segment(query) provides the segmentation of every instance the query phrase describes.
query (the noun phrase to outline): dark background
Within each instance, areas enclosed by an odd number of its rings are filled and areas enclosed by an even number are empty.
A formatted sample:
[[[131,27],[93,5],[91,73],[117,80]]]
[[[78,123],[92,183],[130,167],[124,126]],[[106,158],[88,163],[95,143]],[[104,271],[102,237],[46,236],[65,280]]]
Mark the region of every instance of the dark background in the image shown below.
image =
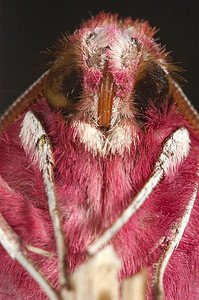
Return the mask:
[[[119,13],[119,17],[126,17],[130,16],[134,19],[147,19],[152,27],[155,26],[161,30],[155,36],[160,38],[161,45],[166,45],[168,51],[172,51],[172,55],[175,62],[180,62],[185,71],[182,75],[189,81],[183,84],[183,88],[188,97],[199,110],[199,90],[198,75],[199,61],[198,57],[199,51],[199,0],[167,0],[163,1],[159,0],[109,1],[80,1],[72,0],[68,1],[6,0],[0,0],[0,112],[2,112],[44,71],[47,60],[46,56],[40,52],[53,45],[59,36],[64,32],[72,33],[76,29],[83,19],[88,19],[91,15],[95,15],[102,10],[106,12]]]

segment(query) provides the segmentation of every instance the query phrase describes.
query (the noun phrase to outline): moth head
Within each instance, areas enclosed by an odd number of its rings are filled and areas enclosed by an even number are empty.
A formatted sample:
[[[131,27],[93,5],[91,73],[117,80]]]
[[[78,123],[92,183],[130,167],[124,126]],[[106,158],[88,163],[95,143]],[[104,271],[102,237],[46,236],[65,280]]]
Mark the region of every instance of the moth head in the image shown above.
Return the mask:
[[[132,144],[139,132],[145,130],[148,117],[148,112],[152,106],[161,114],[165,109],[169,110],[173,101],[172,86],[170,80],[170,73],[171,67],[167,61],[167,55],[159,45],[154,41],[153,36],[155,32],[146,22],[133,22],[129,19],[121,21],[108,15],[104,15],[84,24],[83,28],[75,32],[72,36],[66,37],[61,41],[61,46],[57,52],[55,61],[48,75],[45,86],[45,96],[51,108],[60,112],[64,120],[76,128],[75,134],[85,144],[87,149],[91,149],[95,152],[100,152],[104,154],[117,152],[121,153]]]

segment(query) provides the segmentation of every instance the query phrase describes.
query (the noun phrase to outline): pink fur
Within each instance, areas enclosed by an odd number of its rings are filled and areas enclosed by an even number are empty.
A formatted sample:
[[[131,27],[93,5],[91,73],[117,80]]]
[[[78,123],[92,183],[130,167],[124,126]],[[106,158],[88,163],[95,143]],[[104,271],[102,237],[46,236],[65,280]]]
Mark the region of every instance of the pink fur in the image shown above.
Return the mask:
[[[190,133],[191,147],[189,155],[177,169],[175,176],[171,175],[164,178],[140,209],[118,233],[111,241],[124,266],[120,273],[120,279],[130,276],[146,266],[151,276],[155,265],[163,250],[162,244],[154,248],[161,237],[168,237],[173,224],[181,217],[193,191],[195,183],[198,179],[198,150],[199,140],[185,120],[176,112],[175,107],[171,108],[170,112],[160,115],[155,110],[149,114],[149,119],[146,125],[147,131],[143,131],[133,123],[130,128],[133,135],[135,125],[138,135],[137,144],[132,143],[130,150],[121,154],[102,156],[93,154],[85,149],[85,145],[79,141],[79,137],[74,138],[74,130],[73,121],[65,122],[59,113],[52,112],[48,106],[44,98],[41,102],[29,108],[37,113],[43,123],[52,144],[55,161],[54,171],[57,196],[63,217],[63,224],[68,255],[68,270],[71,274],[86,258],[85,251],[90,243],[98,237],[118,218],[147,180],[161,151],[164,140],[176,129],[182,126],[187,127]],[[56,253],[55,242],[42,177],[38,167],[32,164],[32,157],[26,156],[19,138],[20,127],[24,116],[16,120],[1,137],[0,144],[0,211],[9,224],[25,243]],[[197,196],[189,223],[178,247],[174,252],[168,265],[164,276],[165,300],[197,299],[199,295],[199,228],[198,224],[199,212],[199,200]],[[48,298],[34,281],[17,262],[12,260],[0,245],[0,300],[12,299],[21,300],[34,299],[43,300]],[[163,54],[152,38],[154,32],[146,22],[140,24],[135,22],[134,26],[138,27],[137,34],[143,41],[143,47],[147,48],[155,58],[160,58]],[[57,263],[55,258],[47,258],[30,253],[31,257],[53,284],[57,287]],[[102,14],[83,26],[92,28],[107,25],[110,16]],[[126,95],[130,97],[131,88],[124,82],[128,75],[113,69],[113,74],[123,87]],[[101,73],[92,70],[84,80],[88,83],[99,84]],[[123,24],[125,28],[132,25],[132,20],[126,19]],[[147,299],[151,299],[151,290],[149,285]],[[113,23],[116,23],[116,16],[112,16]],[[84,30],[76,34],[81,35]],[[92,85],[87,88],[92,90]]]
[[[112,224],[130,202],[146,181],[161,150],[162,141],[175,129],[181,126],[187,126],[185,121],[172,110],[166,118],[160,120],[159,125],[149,131],[148,135],[140,134],[140,143],[136,149],[132,146],[130,154],[126,153],[122,156],[117,155],[105,158],[95,157],[84,149],[84,145],[74,142],[71,127],[63,122],[59,115],[52,112],[45,103],[35,105],[32,109],[39,112],[46,127],[53,146],[56,165],[54,170],[55,174],[56,190],[61,210],[63,214],[65,237],[68,253],[69,273],[73,271],[86,258],[84,252],[89,244],[107,228]],[[114,246],[123,263],[123,269],[120,275],[121,278],[132,275],[146,265],[151,273],[154,265],[161,253],[161,246],[153,251],[154,246],[161,237],[168,235],[173,223],[181,216],[192,192],[197,176],[198,151],[196,147],[198,142],[191,133],[192,147],[189,156],[184,163],[180,166],[175,178],[165,178],[155,190],[146,202],[112,240]],[[41,174],[38,168],[31,165],[31,158],[25,156],[18,135],[22,118],[15,122],[1,138],[0,157],[1,182],[0,197],[0,210],[7,221],[24,242],[50,251],[55,252],[55,243]],[[166,270],[164,280],[166,299],[195,299],[199,294],[197,285],[198,275],[198,262],[199,248],[197,219],[199,210],[197,200],[188,225],[179,246],[175,251]],[[42,291],[17,262],[13,261],[1,247],[0,261],[1,265],[0,280],[1,284],[0,299],[46,299]],[[33,259],[53,283],[57,286],[57,266],[54,258],[46,258],[31,254]],[[9,186],[5,185],[5,180]]]

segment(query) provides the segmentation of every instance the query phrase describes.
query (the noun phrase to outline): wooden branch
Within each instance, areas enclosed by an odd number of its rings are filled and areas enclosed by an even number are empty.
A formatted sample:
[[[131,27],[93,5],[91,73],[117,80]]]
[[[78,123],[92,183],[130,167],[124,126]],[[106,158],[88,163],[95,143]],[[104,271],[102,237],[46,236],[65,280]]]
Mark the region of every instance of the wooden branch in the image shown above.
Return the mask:
[[[132,276],[132,277],[124,279],[124,280],[122,283],[122,299],[125,300],[146,300],[147,287],[148,277],[148,273],[146,269],[144,268],[139,272]]]

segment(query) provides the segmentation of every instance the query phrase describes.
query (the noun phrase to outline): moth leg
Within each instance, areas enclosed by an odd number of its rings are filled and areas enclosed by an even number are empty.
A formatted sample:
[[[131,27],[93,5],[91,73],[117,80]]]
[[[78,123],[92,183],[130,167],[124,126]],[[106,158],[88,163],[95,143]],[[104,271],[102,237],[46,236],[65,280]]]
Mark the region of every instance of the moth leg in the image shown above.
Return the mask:
[[[165,141],[163,145],[162,151],[159,156],[156,162],[153,170],[151,175],[146,183],[140,191],[135,197],[131,203],[110,228],[102,234],[102,236],[89,246],[87,250],[88,255],[93,255],[109,241],[129,220],[133,215],[141,206],[152,192],[164,176],[166,176],[170,172],[174,172],[179,164],[188,156],[189,150],[189,142],[190,144],[189,134],[186,128],[182,127],[172,133]]]
[[[3,247],[11,257],[13,260],[17,260],[27,271],[44,290],[51,299],[59,299],[56,292],[49,281],[42,273],[37,267],[27,254],[26,245],[22,239],[15,232],[9,225],[6,219],[5,220],[6,216],[10,221],[10,216],[8,212],[8,209],[6,205],[1,205],[0,222],[0,242]],[[21,203],[22,199],[21,195],[14,191],[8,184],[0,175],[0,203],[4,200],[10,199],[16,203]],[[40,249],[39,249],[40,254],[44,252]]]
[[[190,216],[193,208],[197,193],[198,189],[198,183],[197,183],[194,189],[191,197],[185,209],[184,213],[179,221],[175,223],[171,232],[170,237],[167,241],[166,246],[159,260],[156,265],[153,277],[152,286],[152,299],[155,300],[160,300],[164,298],[163,276],[166,268],[169,262],[170,258],[173,253],[173,251],[177,248],[182,237],[185,229],[189,221]]]
[[[34,264],[33,262],[28,256],[24,250],[22,246],[21,240],[8,224],[3,217],[1,213],[0,215],[0,239],[1,243],[4,248],[12,258],[17,260],[28,272],[37,282],[44,290],[50,298],[51,299],[59,300],[59,298],[56,292],[49,281]]]
[[[31,252],[44,256],[49,257],[54,257],[54,254],[50,252],[37,247],[32,246],[27,244],[23,245],[25,246],[25,248]]]
[[[59,281],[62,295],[70,289],[70,285],[69,278],[66,273],[66,249],[64,241],[64,236],[62,228],[61,215],[59,208],[56,194],[55,189],[53,169],[54,162],[51,145],[46,132],[43,126],[39,120],[33,112],[29,111],[25,116],[22,123],[22,127],[20,135],[25,152],[30,156],[33,163],[38,163],[42,172],[45,186],[46,193],[48,198],[49,209],[53,225],[54,233],[56,241],[56,245],[58,254],[59,276]]]

